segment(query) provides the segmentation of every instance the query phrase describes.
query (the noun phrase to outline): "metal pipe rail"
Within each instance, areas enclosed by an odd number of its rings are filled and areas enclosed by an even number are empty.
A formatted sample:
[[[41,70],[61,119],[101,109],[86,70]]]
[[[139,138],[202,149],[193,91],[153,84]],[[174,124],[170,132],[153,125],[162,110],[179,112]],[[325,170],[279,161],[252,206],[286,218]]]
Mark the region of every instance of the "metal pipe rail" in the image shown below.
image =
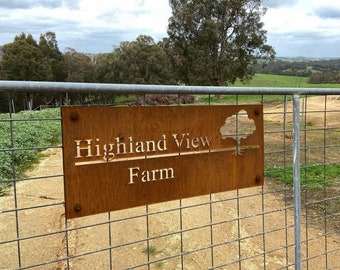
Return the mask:
[[[99,93],[134,94],[236,94],[259,95],[277,94],[296,95],[340,95],[340,88],[298,88],[266,87],[240,87],[218,86],[193,86],[171,85],[153,85],[131,84],[118,84],[96,83],[57,82],[29,81],[4,81],[0,81],[0,93],[27,92],[33,93],[48,92],[71,93],[71,92],[84,93],[94,92]]]

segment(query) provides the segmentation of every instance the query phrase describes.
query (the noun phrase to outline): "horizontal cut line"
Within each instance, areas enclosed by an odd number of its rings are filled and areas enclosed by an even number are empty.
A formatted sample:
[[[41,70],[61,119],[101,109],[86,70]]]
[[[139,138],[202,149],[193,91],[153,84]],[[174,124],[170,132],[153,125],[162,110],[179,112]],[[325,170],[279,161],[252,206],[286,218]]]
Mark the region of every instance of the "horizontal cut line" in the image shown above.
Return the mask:
[[[82,166],[100,164],[128,161],[141,160],[150,159],[165,158],[169,157],[194,155],[201,154],[205,154],[221,152],[235,151],[238,147],[231,147],[227,148],[215,149],[208,150],[196,151],[184,152],[172,153],[156,155],[142,156],[134,157],[120,158],[109,160],[103,160],[87,161],[75,162],[75,166]],[[261,147],[258,145],[248,145],[240,147],[242,149],[258,149]]]

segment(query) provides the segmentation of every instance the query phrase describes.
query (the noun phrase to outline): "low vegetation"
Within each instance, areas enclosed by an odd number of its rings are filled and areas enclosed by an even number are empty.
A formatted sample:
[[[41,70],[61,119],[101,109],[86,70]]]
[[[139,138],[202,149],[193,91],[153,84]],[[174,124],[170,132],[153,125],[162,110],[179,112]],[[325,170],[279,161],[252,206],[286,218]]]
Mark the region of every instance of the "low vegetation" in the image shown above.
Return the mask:
[[[301,168],[300,177],[301,183],[301,187],[311,190],[322,190],[326,187],[331,187],[335,185],[339,182],[340,168],[339,164],[311,164]],[[293,166],[281,167],[274,167],[276,166],[267,168],[265,175],[269,177],[277,179],[289,185],[293,185]]]
[[[0,114],[0,171],[0,195],[2,195],[7,187],[13,184],[13,181],[19,179],[24,176],[25,171],[41,158],[41,153],[47,146],[56,145],[61,142],[61,133],[59,109],[46,109],[39,111],[24,111],[14,114]]]

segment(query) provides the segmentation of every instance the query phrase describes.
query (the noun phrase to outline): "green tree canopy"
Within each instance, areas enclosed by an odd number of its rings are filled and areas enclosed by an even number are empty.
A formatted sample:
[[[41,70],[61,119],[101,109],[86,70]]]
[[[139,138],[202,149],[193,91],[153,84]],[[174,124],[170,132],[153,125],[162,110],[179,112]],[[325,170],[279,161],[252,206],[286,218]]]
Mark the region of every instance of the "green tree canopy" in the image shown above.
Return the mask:
[[[63,55],[60,51],[57,43],[56,36],[54,32],[47,32],[43,35],[40,35],[39,46],[43,54],[50,65],[50,66],[52,70],[52,77],[53,75],[52,81],[65,81],[67,74],[64,69],[64,62]]]
[[[177,72],[177,76],[180,81],[187,84],[210,85],[224,85],[235,82],[236,79],[249,80],[254,73],[254,67],[259,60],[265,62],[274,57],[275,53],[274,49],[270,46],[266,44],[266,31],[262,29],[263,25],[260,18],[265,14],[265,9],[261,7],[261,0],[168,0],[172,9],[172,15],[169,20],[168,33],[170,41],[170,45],[173,51],[173,62]]]
[[[27,35],[23,33],[17,36],[16,36],[13,42],[3,45],[2,49],[3,51],[3,56],[1,62],[1,66],[2,78],[8,80],[17,80],[40,81],[48,81],[52,79],[52,71],[48,61],[45,57],[43,53],[36,42],[30,34]]]
[[[174,82],[170,62],[167,55],[161,46],[155,43],[152,37],[144,35],[139,35],[135,41],[129,42],[122,42],[119,48],[115,49],[116,65],[116,82],[121,83],[150,84],[169,84]]]
[[[117,74],[119,69],[117,67],[117,54],[113,52],[111,53],[107,53],[96,55],[95,58],[96,80],[97,82],[104,83],[115,83],[117,80],[118,74]]]
[[[65,66],[65,71],[67,72],[67,76],[66,81],[73,82],[94,82],[96,77],[95,72],[95,66],[91,58],[88,56],[82,53],[77,52],[75,49],[71,48],[67,48],[67,50],[64,55]]]
[[[1,61],[1,78],[9,80],[42,81],[64,81],[66,77],[64,66],[63,55],[59,50],[57,45],[56,36],[53,32],[48,32],[45,34],[40,36],[39,45],[34,39],[31,34],[27,34],[23,33],[15,37],[13,42],[3,45],[3,57]],[[39,105],[51,105],[54,101],[54,96],[46,93],[38,93],[36,94],[27,94],[23,97],[17,94],[12,96],[12,103],[15,104],[17,110],[24,109],[31,109]],[[20,106],[22,97],[25,105],[23,108]]]

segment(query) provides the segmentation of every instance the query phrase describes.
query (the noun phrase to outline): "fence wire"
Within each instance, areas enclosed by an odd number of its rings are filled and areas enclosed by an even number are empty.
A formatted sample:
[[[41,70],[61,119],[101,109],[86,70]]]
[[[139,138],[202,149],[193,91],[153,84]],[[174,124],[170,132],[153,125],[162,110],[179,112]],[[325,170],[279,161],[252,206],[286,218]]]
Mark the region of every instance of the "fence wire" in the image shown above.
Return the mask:
[[[339,141],[340,127],[340,100],[328,94],[338,95],[340,90],[288,89],[256,89],[251,93],[249,88],[169,88],[165,86],[123,86],[107,85],[102,89],[98,86],[71,84],[56,84],[49,88],[49,84],[5,82],[0,85],[1,100],[6,100],[7,105],[0,117],[1,156],[0,203],[0,269],[323,269],[340,269],[340,216],[340,145]],[[63,172],[60,107],[68,105],[90,105],[99,103],[104,106],[121,105],[121,94],[128,99],[127,94],[138,95],[137,101],[128,101],[128,106],[139,105],[147,106],[161,102],[168,102],[175,106],[183,106],[190,100],[194,100],[193,106],[200,104],[230,104],[261,103],[264,107],[265,185],[261,187],[249,188],[134,208],[69,220],[65,219]],[[33,88],[55,97],[54,108],[39,107],[37,111],[17,111],[27,100],[27,94],[22,92],[34,92]],[[297,133],[299,144],[299,192],[294,191],[294,137]],[[298,95],[299,115],[298,113],[299,133],[292,132],[297,120],[294,118],[293,95]],[[194,95],[194,99],[187,99],[187,94]],[[35,127],[45,131],[37,133]],[[48,142],[41,140],[46,135]]]

